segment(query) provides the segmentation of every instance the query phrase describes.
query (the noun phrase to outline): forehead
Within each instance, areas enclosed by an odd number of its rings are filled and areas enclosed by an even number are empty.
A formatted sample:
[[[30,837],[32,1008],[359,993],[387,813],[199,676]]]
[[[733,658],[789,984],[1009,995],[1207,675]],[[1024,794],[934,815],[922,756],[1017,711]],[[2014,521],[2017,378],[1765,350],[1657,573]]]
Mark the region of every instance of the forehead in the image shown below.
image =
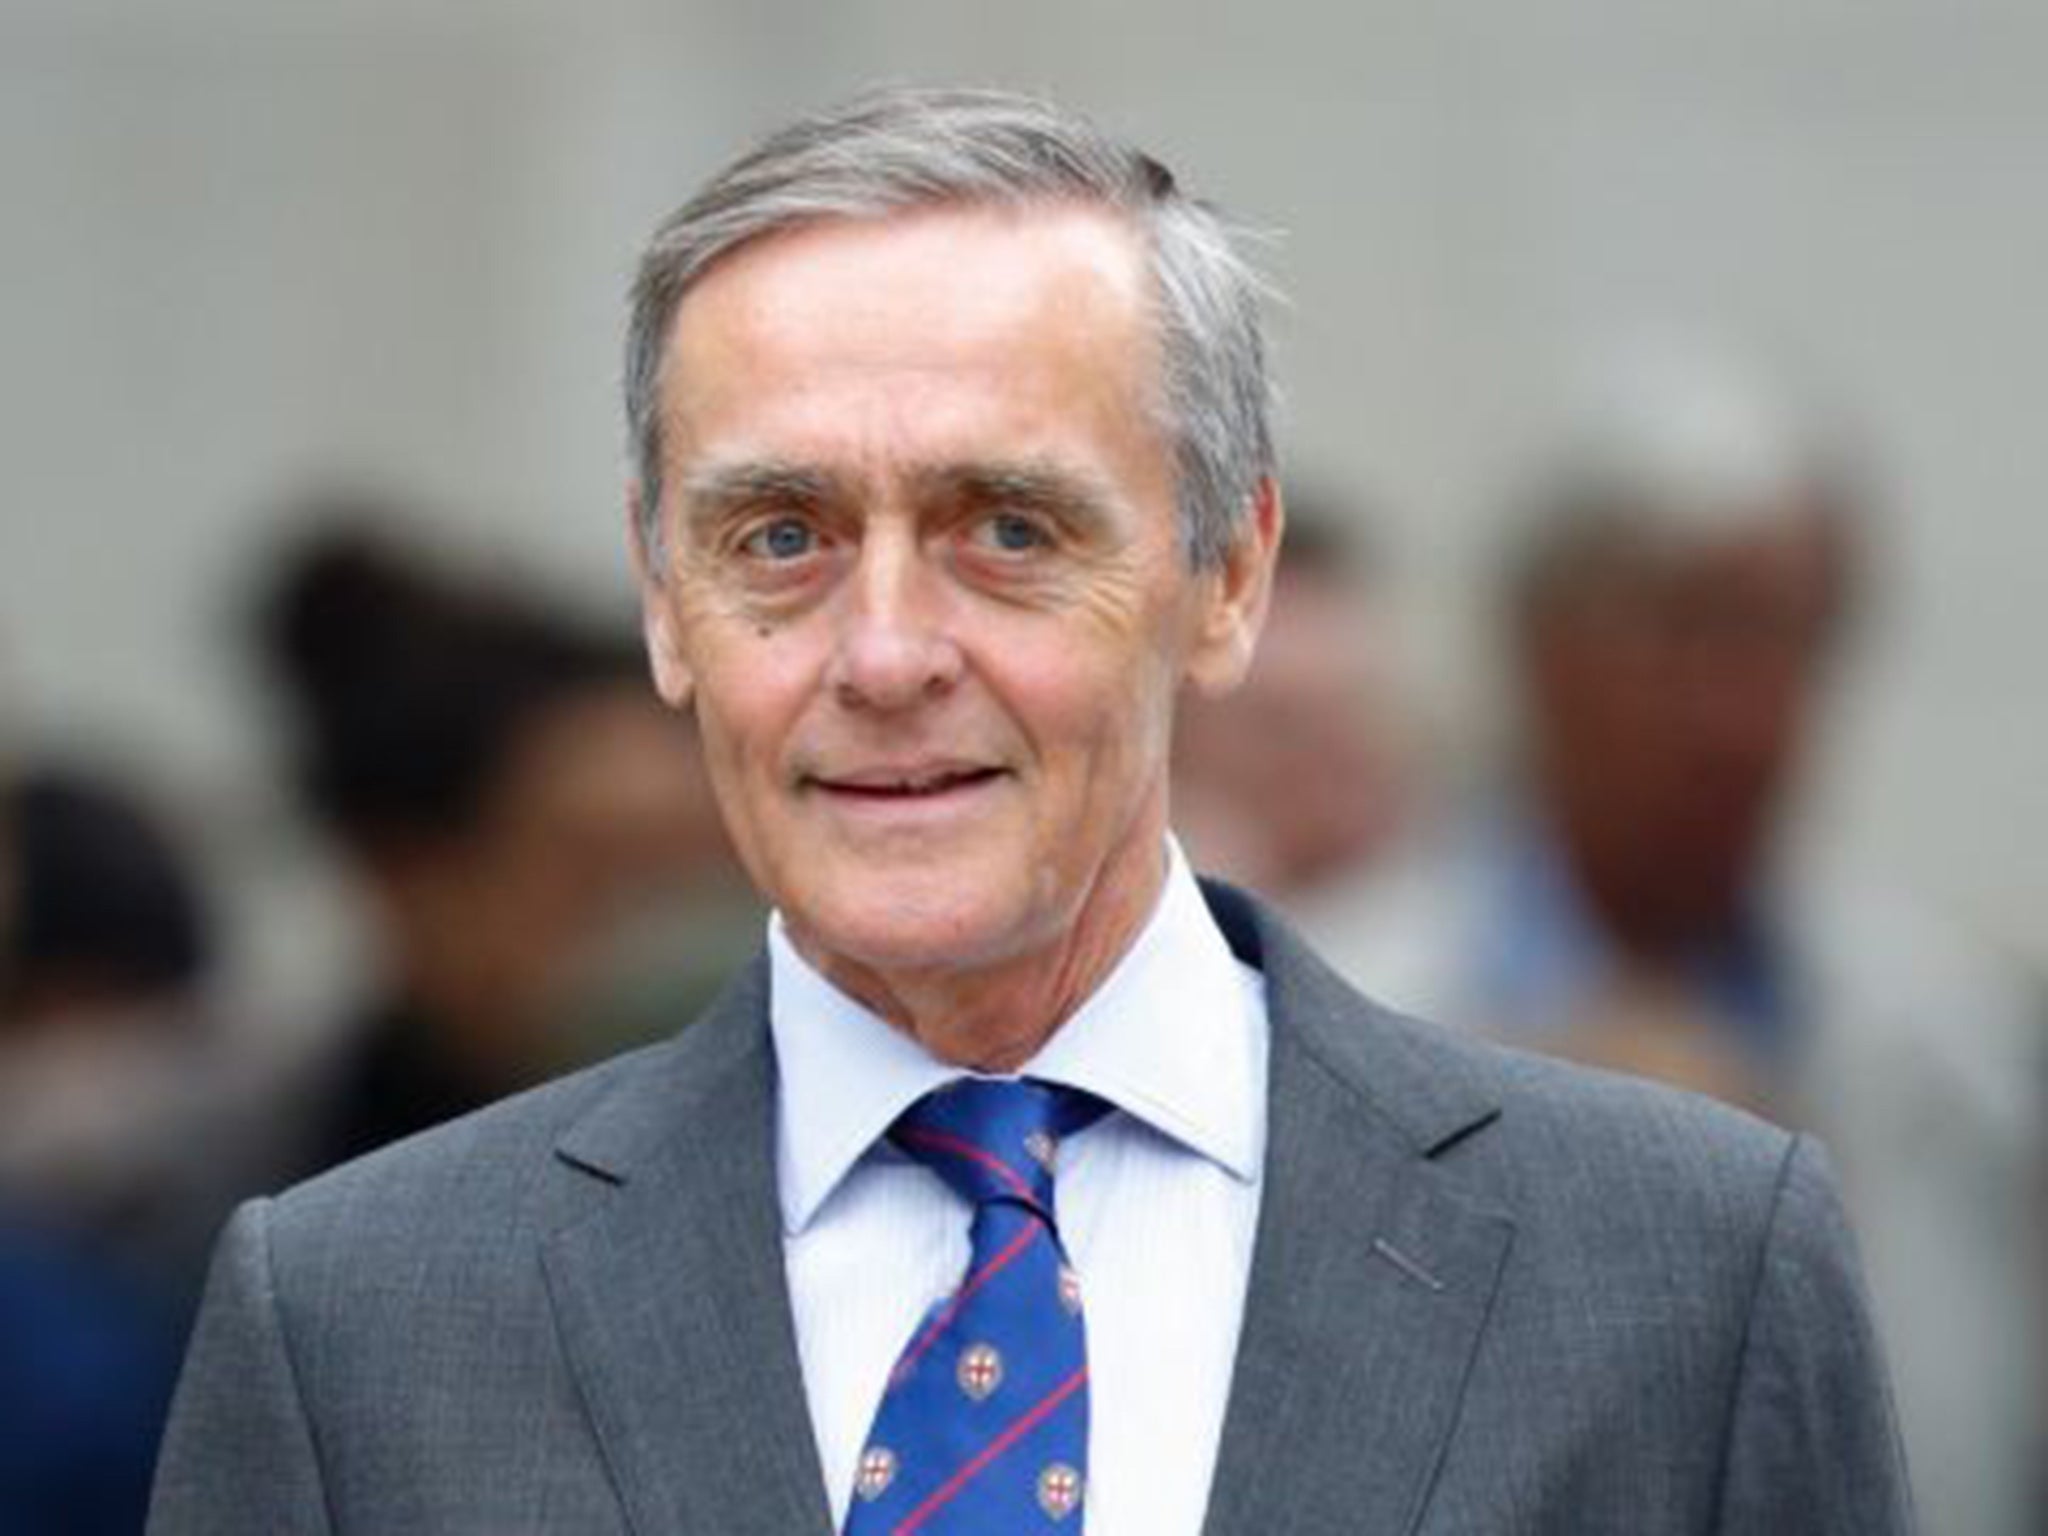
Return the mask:
[[[927,426],[944,423],[949,402],[984,409],[998,392],[1017,410],[1125,410],[1152,405],[1157,368],[1150,267],[1140,238],[1128,223],[1105,209],[1059,205],[942,207],[871,219],[824,219],[756,240],[720,260],[683,299],[672,325],[662,401],[664,425],[685,446],[744,415],[756,422],[769,401],[798,416],[808,406],[828,406],[841,426],[850,407],[878,422],[905,405]]]

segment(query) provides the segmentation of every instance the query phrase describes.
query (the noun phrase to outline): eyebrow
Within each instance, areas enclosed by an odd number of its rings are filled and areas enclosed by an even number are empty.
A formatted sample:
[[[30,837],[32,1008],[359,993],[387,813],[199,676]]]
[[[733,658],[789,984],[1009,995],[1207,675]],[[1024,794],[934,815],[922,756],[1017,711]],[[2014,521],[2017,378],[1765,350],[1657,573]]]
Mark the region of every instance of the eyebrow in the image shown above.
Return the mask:
[[[919,497],[1016,506],[1087,526],[1096,525],[1108,517],[1109,497],[1091,481],[1059,466],[1027,462],[943,466],[917,472],[913,478]]]
[[[811,505],[830,500],[836,491],[833,476],[813,467],[784,461],[751,461],[702,467],[685,475],[681,486],[685,517],[698,524],[740,507],[758,503]]]
[[[912,470],[907,478],[917,503],[945,502],[1004,505],[1034,511],[1087,528],[1108,520],[1111,497],[1091,480],[1059,465],[1025,461],[933,465]],[[825,469],[795,461],[767,460],[708,465],[686,474],[681,485],[685,519],[701,525],[742,508],[766,503],[810,508],[859,496],[860,487]]]

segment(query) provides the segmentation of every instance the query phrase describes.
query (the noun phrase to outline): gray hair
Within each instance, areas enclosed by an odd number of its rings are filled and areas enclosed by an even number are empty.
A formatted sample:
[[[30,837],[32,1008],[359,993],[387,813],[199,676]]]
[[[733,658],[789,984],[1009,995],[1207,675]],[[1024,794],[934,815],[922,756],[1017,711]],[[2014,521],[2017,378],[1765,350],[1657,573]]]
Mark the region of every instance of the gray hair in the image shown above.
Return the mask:
[[[662,458],[659,403],[673,317],[689,290],[715,262],[753,241],[823,219],[872,219],[931,206],[1077,202],[1101,207],[1128,220],[1146,241],[1156,294],[1163,374],[1157,406],[1173,453],[1183,544],[1197,569],[1217,566],[1236,542],[1261,481],[1273,474],[1271,403],[1260,312],[1265,285],[1236,247],[1233,231],[1214,207],[1184,194],[1164,165],[1075,116],[1029,96],[989,90],[888,88],[778,129],[733,163],[656,229],[645,250],[634,282],[625,361],[625,410],[640,494],[639,536],[652,568],[660,570]]]

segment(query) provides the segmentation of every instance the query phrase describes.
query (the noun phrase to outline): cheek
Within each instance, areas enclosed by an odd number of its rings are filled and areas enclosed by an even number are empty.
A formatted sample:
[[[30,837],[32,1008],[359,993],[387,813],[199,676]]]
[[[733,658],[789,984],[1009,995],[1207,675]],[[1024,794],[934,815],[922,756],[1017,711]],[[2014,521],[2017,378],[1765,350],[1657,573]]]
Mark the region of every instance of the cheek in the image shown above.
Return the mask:
[[[781,782],[778,766],[783,757],[788,731],[775,705],[781,696],[775,688],[772,669],[742,667],[714,668],[700,675],[694,708],[704,766],[721,819],[749,871],[758,871],[757,855],[769,831]]]
[[[1119,647],[1098,651],[1069,649],[1055,664],[1018,677],[1027,720],[1052,766],[1080,779],[1069,794],[1081,801],[1122,803],[1141,797],[1153,778],[1164,775],[1170,736],[1174,679],[1171,665],[1152,649]]]
[[[778,758],[799,715],[814,691],[818,668],[815,645],[807,644],[805,632],[794,626],[762,628],[748,621],[713,611],[698,620],[683,635],[695,685],[693,707],[702,737],[706,759],[716,779],[729,781],[741,773],[759,772]]]

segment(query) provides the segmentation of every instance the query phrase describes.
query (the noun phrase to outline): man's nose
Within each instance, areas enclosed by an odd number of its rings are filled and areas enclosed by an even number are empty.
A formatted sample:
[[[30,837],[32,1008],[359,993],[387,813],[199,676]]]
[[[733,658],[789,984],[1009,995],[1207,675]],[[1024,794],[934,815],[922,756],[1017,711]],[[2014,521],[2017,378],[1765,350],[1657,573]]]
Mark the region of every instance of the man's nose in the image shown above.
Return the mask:
[[[890,531],[870,533],[843,590],[843,607],[826,680],[843,706],[882,711],[904,710],[944,694],[957,682],[963,660],[951,628],[951,609],[942,573],[931,568],[915,537]]]

